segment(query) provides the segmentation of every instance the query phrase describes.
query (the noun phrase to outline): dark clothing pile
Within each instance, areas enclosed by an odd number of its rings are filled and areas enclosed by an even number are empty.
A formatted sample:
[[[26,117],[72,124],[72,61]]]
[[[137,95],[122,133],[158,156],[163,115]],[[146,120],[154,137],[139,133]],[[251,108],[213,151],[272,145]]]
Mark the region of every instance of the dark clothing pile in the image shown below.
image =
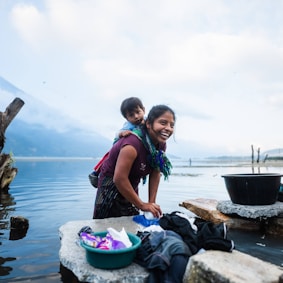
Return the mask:
[[[181,283],[184,275],[189,258],[202,249],[207,250],[218,250],[230,252],[234,249],[234,241],[227,239],[225,223],[215,224],[211,222],[205,221],[197,223],[192,223],[184,213],[176,211],[169,214],[165,214],[159,219],[159,224],[165,231],[139,232],[136,234],[141,238],[142,242],[141,246],[137,251],[136,262],[149,270],[149,276],[148,283]]]
[[[152,232],[141,232],[137,234],[142,239],[142,243],[141,247],[137,251],[136,262],[149,270],[150,272],[148,283],[175,282],[173,283],[182,282],[183,275],[185,271],[187,263],[189,258],[192,254],[189,248],[186,244],[182,239],[182,237],[173,231],[167,230],[159,232],[156,231]]]
[[[226,225],[223,223],[216,224],[208,221],[204,221],[194,222],[194,227],[188,220],[187,216],[183,213],[176,211],[169,214],[165,214],[161,217],[159,221],[159,225],[165,230],[170,230],[174,231],[180,235],[185,243],[189,246],[193,254],[197,253],[200,249],[211,250],[219,250],[223,251],[230,252],[234,249],[234,241],[227,239]]]

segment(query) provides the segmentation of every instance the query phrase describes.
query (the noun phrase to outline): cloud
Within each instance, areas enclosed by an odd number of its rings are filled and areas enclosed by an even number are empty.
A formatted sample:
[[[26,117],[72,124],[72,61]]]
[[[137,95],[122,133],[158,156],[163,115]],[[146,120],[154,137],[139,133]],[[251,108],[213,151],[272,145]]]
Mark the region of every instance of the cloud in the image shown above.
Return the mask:
[[[44,40],[46,33],[47,29],[47,25],[46,21],[43,16],[38,10],[35,6],[26,4],[19,4],[14,7],[11,13],[11,19],[15,27],[18,31],[23,40],[35,48],[39,48],[42,44],[42,40]]]
[[[7,40],[18,41],[17,47],[8,50],[9,58],[17,58],[17,70],[10,66],[3,67],[2,75],[27,92],[80,122],[83,127],[101,132],[110,139],[123,122],[123,118],[119,112],[120,103],[127,96],[140,96],[148,111],[152,105],[161,103],[168,104],[177,112],[176,139],[189,141],[213,148],[222,148],[226,152],[242,152],[250,150],[250,143],[262,144],[265,149],[283,145],[283,137],[271,128],[280,126],[283,86],[280,78],[283,70],[282,25],[281,14],[283,3],[279,1],[266,2],[261,0],[247,1],[160,1],[98,1],[48,0],[46,1],[16,1],[7,8],[13,29]]]

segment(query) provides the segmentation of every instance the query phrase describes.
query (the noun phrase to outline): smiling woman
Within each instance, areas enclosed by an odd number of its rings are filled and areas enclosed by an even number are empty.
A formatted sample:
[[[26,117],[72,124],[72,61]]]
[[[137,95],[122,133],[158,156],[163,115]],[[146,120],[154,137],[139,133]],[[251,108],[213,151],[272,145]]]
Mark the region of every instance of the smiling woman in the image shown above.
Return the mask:
[[[152,108],[149,113],[145,124],[128,136],[122,138],[115,143],[109,153],[109,155],[102,165],[98,183],[98,189],[95,204],[93,218],[103,218],[125,216],[135,215],[139,214],[139,210],[146,212],[150,212],[156,217],[162,214],[162,210],[156,202],[157,193],[160,179],[160,173],[163,173],[165,180],[169,176],[172,165],[165,154],[167,138],[170,138],[174,131],[175,119],[175,114],[173,110],[165,105],[157,105]],[[138,187],[141,179],[145,179],[149,175],[148,188],[148,202],[144,202],[139,196]]]

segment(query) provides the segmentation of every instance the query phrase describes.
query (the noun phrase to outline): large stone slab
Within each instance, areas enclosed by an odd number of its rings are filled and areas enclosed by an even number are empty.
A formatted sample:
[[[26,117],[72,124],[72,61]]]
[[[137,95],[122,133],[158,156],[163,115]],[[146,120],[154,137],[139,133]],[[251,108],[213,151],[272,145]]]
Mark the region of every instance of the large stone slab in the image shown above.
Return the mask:
[[[218,201],[213,199],[209,199],[200,198],[196,199],[186,200],[179,204],[181,206],[189,210],[201,218],[207,221],[210,221],[215,223],[226,222],[230,220],[230,217],[222,213],[218,210],[216,208]]]
[[[231,202],[233,201],[227,200],[223,201],[219,201],[217,205],[217,210],[227,215],[237,214],[238,215],[242,217],[255,219],[263,217],[265,218],[269,218],[283,214],[283,202],[275,202],[274,204],[268,205],[245,205],[235,204]]]
[[[179,204],[181,206],[189,210],[195,214],[202,219],[215,223],[224,222],[229,228],[233,229],[237,229],[253,231],[257,230],[262,229],[262,222],[259,215],[264,215],[269,220],[265,223],[266,233],[282,235],[283,229],[282,202],[277,202],[273,205],[268,205],[267,207],[257,206],[250,206],[236,205],[229,201],[219,201],[212,199],[197,198],[199,199],[194,199],[186,200]],[[271,215],[279,215],[275,216],[271,217]]]
[[[179,204],[181,206],[189,210],[199,217],[204,220],[209,221],[216,223],[224,222],[229,228],[234,229],[248,230],[255,231],[260,229],[260,223],[249,219],[237,217],[233,217],[224,214],[217,209],[218,201],[213,199],[198,198],[196,199],[186,200]]]
[[[117,218],[111,218],[99,220],[90,220],[70,221],[63,225],[59,229],[59,234],[61,241],[61,246],[59,252],[60,261],[62,265],[73,272],[79,281],[92,283],[96,282],[103,283],[143,283],[147,282],[149,274],[143,267],[134,263],[127,267],[115,270],[105,270],[95,268],[88,264],[86,258],[85,251],[78,243],[79,238],[77,234],[80,229],[84,226],[90,226],[93,231],[105,231],[109,226],[119,231],[124,227],[126,231],[134,233],[144,228],[133,221],[131,217],[121,217]],[[235,250],[231,253],[219,251],[207,251],[201,254],[195,255],[190,258],[183,280],[184,283],[209,283],[213,282],[242,283],[248,283],[252,282],[263,283],[272,283],[278,282],[279,277],[283,272],[279,267],[265,262],[258,259]]]
[[[195,255],[190,258],[183,283],[210,283],[214,282],[221,283],[249,283],[253,282],[260,283],[276,283],[280,282],[279,279],[283,274],[283,270],[279,267],[235,250],[231,253],[226,253],[218,251],[207,251],[204,253]]]
[[[81,247],[78,243],[79,238],[77,234],[80,229],[84,226],[90,226],[93,231],[104,231],[108,228],[111,227],[119,231],[124,227],[127,232],[136,233],[141,227],[132,220],[132,217],[120,217],[118,218],[114,218],[94,220],[70,221],[63,225],[59,229],[59,234],[61,241],[61,246],[59,252],[59,256],[61,264],[70,270],[75,274],[79,281],[85,282],[114,283],[122,282],[125,283],[143,283],[147,281],[148,273],[144,268],[137,264],[133,263],[129,266],[121,269],[113,270],[104,270],[95,268],[88,264],[86,258],[85,249]]]

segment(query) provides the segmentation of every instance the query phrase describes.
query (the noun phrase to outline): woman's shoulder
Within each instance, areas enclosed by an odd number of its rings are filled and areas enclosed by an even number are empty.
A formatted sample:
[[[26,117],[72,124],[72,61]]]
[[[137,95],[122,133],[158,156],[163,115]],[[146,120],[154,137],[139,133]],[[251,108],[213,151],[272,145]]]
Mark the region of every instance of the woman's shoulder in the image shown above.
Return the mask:
[[[119,140],[117,143],[119,143],[118,148],[119,146],[119,150],[120,149],[126,146],[130,146],[134,148],[137,152],[138,153],[143,152],[144,145],[143,144],[139,137],[133,134],[131,134],[127,136],[120,139]]]
[[[119,139],[114,145],[117,149],[117,147],[121,147],[127,145],[138,145],[142,143],[141,139],[136,135],[132,133],[127,136],[119,138]]]

